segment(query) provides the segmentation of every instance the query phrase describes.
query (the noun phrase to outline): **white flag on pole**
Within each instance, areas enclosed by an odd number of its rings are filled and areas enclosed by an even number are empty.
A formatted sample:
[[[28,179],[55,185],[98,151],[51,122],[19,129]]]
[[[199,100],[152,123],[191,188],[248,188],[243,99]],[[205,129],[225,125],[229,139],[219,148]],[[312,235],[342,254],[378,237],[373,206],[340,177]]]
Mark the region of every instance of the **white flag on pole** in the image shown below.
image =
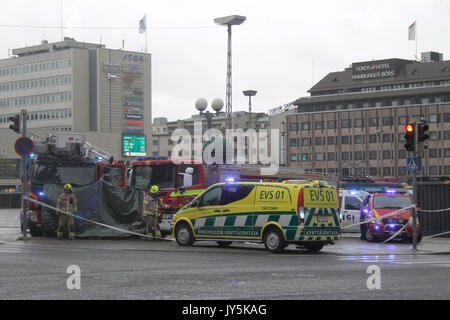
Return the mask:
[[[416,38],[416,21],[413,21],[415,22],[411,24],[408,29],[408,40],[415,40]]]
[[[139,22],[139,33],[146,33],[146,15],[144,15],[144,16]]]

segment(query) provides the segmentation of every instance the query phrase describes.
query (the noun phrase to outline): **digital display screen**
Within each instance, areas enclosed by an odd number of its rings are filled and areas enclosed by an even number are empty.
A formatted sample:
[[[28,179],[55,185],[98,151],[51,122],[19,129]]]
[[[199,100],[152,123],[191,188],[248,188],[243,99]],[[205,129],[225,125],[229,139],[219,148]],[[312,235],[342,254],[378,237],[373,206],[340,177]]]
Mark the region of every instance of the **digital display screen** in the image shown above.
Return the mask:
[[[124,134],[122,137],[122,145],[123,155],[126,156],[145,156],[147,155],[146,144],[147,146],[146,140],[146,136],[142,135],[128,135]]]

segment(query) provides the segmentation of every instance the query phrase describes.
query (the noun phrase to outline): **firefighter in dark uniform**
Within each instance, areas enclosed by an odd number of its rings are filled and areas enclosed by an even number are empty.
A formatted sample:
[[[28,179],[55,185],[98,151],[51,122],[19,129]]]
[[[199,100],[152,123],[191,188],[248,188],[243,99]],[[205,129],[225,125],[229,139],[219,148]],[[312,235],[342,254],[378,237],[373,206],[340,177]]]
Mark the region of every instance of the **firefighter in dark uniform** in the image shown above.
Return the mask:
[[[64,192],[58,197],[57,204],[57,208],[76,216],[78,210],[77,203],[77,199],[75,195],[72,190],[72,186],[69,184],[64,185]],[[72,241],[75,237],[74,216],[68,215],[58,211],[56,212],[59,216],[59,222],[57,232],[57,238],[61,239],[63,235],[64,227],[67,223],[68,226],[69,238]]]
[[[161,239],[161,233],[158,224],[158,220],[160,208],[164,208],[168,206],[164,205],[158,195],[159,188],[157,185],[153,185],[150,190],[149,194],[145,195],[143,202],[143,218],[145,222],[146,226],[146,235],[151,237],[152,233],[156,239]]]

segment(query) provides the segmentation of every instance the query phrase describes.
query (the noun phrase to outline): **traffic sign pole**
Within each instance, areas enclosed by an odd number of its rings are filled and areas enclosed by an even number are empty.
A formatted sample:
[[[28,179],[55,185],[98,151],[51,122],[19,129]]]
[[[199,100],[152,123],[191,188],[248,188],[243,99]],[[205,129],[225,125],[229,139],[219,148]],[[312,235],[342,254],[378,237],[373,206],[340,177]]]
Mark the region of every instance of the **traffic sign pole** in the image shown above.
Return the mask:
[[[22,193],[22,222],[23,220],[22,227],[23,239],[25,240],[27,238],[28,224],[28,201],[24,198],[28,196],[27,175],[28,177],[27,166],[27,157],[22,155],[22,186],[23,184]],[[26,110],[21,110],[21,112],[23,127],[22,134],[23,132],[23,138],[27,136],[26,130],[27,112]]]
[[[415,138],[414,145],[415,143],[414,153],[414,157],[416,157],[418,161],[417,162],[417,170],[415,170],[414,169],[412,178],[413,186],[413,197],[414,203],[417,207],[418,198],[417,177],[417,171],[421,169],[420,164],[418,157],[419,154],[417,150],[418,150],[418,125],[416,121],[414,121],[414,126]],[[413,209],[412,207],[413,231],[413,250],[417,250],[417,211],[415,206]]]

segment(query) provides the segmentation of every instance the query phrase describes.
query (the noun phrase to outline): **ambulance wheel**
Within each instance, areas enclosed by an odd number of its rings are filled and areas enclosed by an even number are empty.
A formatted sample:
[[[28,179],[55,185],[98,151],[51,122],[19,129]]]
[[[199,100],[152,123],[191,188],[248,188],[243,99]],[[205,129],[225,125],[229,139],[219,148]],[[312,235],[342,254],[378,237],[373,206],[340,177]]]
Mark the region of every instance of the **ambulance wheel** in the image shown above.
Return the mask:
[[[313,242],[311,243],[305,243],[304,246],[307,250],[307,251],[312,252],[318,252],[323,248],[324,244],[323,243],[319,243]]]
[[[264,232],[263,241],[266,249],[270,252],[275,253],[279,253],[283,251],[285,247],[285,242],[283,234],[279,229],[275,227],[272,227],[268,229],[268,230]]]
[[[221,247],[226,247],[231,245],[232,243],[232,241],[217,241],[218,245]]]
[[[177,242],[180,246],[189,246],[193,244],[194,240],[193,233],[190,227],[187,223],[184,222],[177,225],[175,231],[175,238]]]

